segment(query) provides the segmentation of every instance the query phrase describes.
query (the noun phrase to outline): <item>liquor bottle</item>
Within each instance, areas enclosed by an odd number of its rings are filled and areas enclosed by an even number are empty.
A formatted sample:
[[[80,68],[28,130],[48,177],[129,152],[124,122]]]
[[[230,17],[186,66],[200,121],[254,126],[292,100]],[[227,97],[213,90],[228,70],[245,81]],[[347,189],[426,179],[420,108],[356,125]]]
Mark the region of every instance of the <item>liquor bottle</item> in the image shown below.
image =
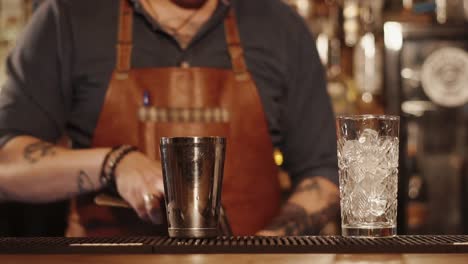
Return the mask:
[[[465,14],[464,9],[466,4],[464,0],[436,0],[435,3],[436,4],[435,13],[436,21],[441,24],[448,24],[446,23],[455,24],[463,24],[465,21]]]
[[[382,66],[383,54],[383,43],[379,29],[381,28],[381,18],[383,1],[364,1],[362,4],[360,14],[361,27],[363,30],[362,34],[354,50],[353,64],[354,68],[354,77],[359,94],[357,101],[357,106],[358,113],[365,114],[380,114],[384,112],[380,96],[382,92],[383,80],[383,70]]]
[[[316,37],[316,45],[320,59],[327,72],[327,89],[332,101],[334,111],[337,115],[350,114],[356,113],[355,109],[356,95],[356,91],[352,79],[342,71],[341,62],[341,51],[342,47],[339,35],[339,23],[340,8],[337,0],[319,0],[315,1],[309,0],[283,0],[288,4],[294,8],[304,19],[310,30]],[[349,2],[351,10],[347,14],[352,11],[357,9],[358,1]]]
[[[402,0],[403,7],[403,11],[400,15],[399,21],[414,22],[426,22],[433,21],[442,24],[463,24],[468,18],[466,11],[468,7],[468,0]]]
[[[322,30],[317,39],[317,46],[323,63],[326,67],[327,71],[327,90],[331,98],[334,111],[336,115],[340,115],[355,114],[357,110],[355,109],[357,93],[353,80],[343,72],[341,66],[342,62],[341,51],[342,47],[338,29],[339,25],[339,6],[335,3],[329,3],[329,12],[328,21],[323,26]]]
[[[463,2],[463,6],[464,12],[465,22],[468,22],[468,0],[464,0]]]
[[[360,28],[359,17],[359,0],[344,0],[343,5],[343,14],[344,22],[343,20],[344,38],[345,44],[350,47],[354,47],[358,41]]]
[[[391,3],[393,8],[385,12],[386,21],[395,21],[413,23],[419,23],[428,24],[432,23],[435,6],[434,2],[431,0],[401,0],[398,6],[395,2]]]

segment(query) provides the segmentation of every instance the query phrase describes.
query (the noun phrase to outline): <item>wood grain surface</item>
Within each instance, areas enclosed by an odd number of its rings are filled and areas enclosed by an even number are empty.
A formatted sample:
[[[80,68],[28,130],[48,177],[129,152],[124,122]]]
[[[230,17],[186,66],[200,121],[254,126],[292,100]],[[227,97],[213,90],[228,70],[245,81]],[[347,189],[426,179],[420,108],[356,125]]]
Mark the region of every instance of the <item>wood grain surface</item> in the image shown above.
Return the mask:
[[[316,254],[227,254],[225,255],[0,255],[0,263],[5,264],[16,263],[14,264],[23,263],[46,264],[65,263],[75,264],[82,263],[96,263],[103,264],[114,263],[118,264],[123,263],[153,264],[180,263],[199,264],[203,263],[210,264],[220,263],[227,264],[255,263],[276,264],[282,263],[295,264],[433,264],[438,263],[449,264],[464,264],[468,263],[468,254],[440,254],[434,255],[430,254],[420,255],[361,255],[357,254],[349,255]]]

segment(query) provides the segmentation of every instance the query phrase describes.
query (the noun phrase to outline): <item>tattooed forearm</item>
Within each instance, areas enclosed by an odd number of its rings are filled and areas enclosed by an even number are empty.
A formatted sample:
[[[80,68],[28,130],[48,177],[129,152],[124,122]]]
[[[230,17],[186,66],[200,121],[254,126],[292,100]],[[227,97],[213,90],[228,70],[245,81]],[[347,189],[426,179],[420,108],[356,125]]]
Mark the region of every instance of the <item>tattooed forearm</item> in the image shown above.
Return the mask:
[[[24,148],[24,151],[23,155],[25,159],[26,160],[31,163],[35,163],[39,161],[41,159],[47,156],[51,156],[55,155],[55,146],[52,144],[46,142],[40,141],[38,142],[32,143],[28,145]]]
[[[90,192],[95,190],[94,185],[91,180],[87,173],[83,170],[80,170],[77,179],[78,195],[79,195]]]
[[[294,193],[296,194],[304,192],[317,191],[319,191],[320,193],[321,189],[319,183],[317,180],[310,180],[312,181],[308,181],[301,185],[300,185],[295,189]]]
[[[332,204],[326,208],[316,213],[308,214],[304,208],[299,205],[288,203],[283,208],[281,214],[268,226],[267,230],[272,230],[279,231],[283,235],[295,235],[314,234],[318,234],[327,223],[336,218],[339,208],[339,204],[337,203]]]
[[[267,230],[275,231],[275,233],[283,235],[293,235],[318,234],[327,223],[337,220],[339,211],[339,197],[335,186],[330,187],[330,183],[325,183],[319,180],[312,179],[305,181],[297,187],[290,199],[283,207],[280,213],[267,228]]]
[[[298,235],[304,228],[305,223],[308,217],[307,213],[304,208],[298,205],[291,203],[287,203],[283,208],[281,214],[276,218],[274,220],[267,229],[270,230],[281,230],[284,235]]]

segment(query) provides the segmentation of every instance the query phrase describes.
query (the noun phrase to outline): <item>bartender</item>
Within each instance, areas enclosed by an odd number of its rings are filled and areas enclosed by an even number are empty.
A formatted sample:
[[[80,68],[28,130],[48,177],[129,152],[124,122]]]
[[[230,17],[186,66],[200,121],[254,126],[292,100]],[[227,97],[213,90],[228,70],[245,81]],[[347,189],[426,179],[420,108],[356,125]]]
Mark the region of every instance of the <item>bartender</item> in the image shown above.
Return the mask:
[[[234,234],[286,235],[315,234],[327,223],[336,219],[339,206],[334,118],[326,91],[326,80],[312,37],[300,17],[279,0],[119,0],[97,1],[47,0],[40,5],[7,60],[8,79],[0,91],[0,201],[17,201],[39,203],[72,198],[67,235],[77,236],[150,235],[157,229],[150,224],[164,194],[157,138],[164,136],[226,136],[228,140],[223,187],[222,201]],[[293,179],[293,192],[281,208],[277,172],[272,156],[274,147],[281,150],[285,159],[284,168]],[[103,189],[116,191],[135,210],[95,206],[92,198]]]

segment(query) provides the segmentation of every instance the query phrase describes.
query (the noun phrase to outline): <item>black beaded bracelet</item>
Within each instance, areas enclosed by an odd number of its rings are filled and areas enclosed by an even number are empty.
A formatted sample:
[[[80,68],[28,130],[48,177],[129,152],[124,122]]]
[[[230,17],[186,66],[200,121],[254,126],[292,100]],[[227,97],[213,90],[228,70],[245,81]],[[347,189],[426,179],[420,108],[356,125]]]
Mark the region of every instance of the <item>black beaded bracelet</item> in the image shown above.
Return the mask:
[[[106,187],[111,191],[116,192],[117,190],[115,180],[115,171],[117,166],[124,157],[128,154],[134,151],[139,151],[135,146],[126,145],[122,145],[113,148],[106,156],[103,163],[101,171],[100,180],[101,184]]]
[[[108,185],[109,178],[107,177],[106,168],[106,164],[107,164],[110,157],[119,147],[120,149],[120,144],[119,146],[115,146],[106,154],[102,163],[100,173],[100,177],[99,179],[102,186],[105,187]]]

